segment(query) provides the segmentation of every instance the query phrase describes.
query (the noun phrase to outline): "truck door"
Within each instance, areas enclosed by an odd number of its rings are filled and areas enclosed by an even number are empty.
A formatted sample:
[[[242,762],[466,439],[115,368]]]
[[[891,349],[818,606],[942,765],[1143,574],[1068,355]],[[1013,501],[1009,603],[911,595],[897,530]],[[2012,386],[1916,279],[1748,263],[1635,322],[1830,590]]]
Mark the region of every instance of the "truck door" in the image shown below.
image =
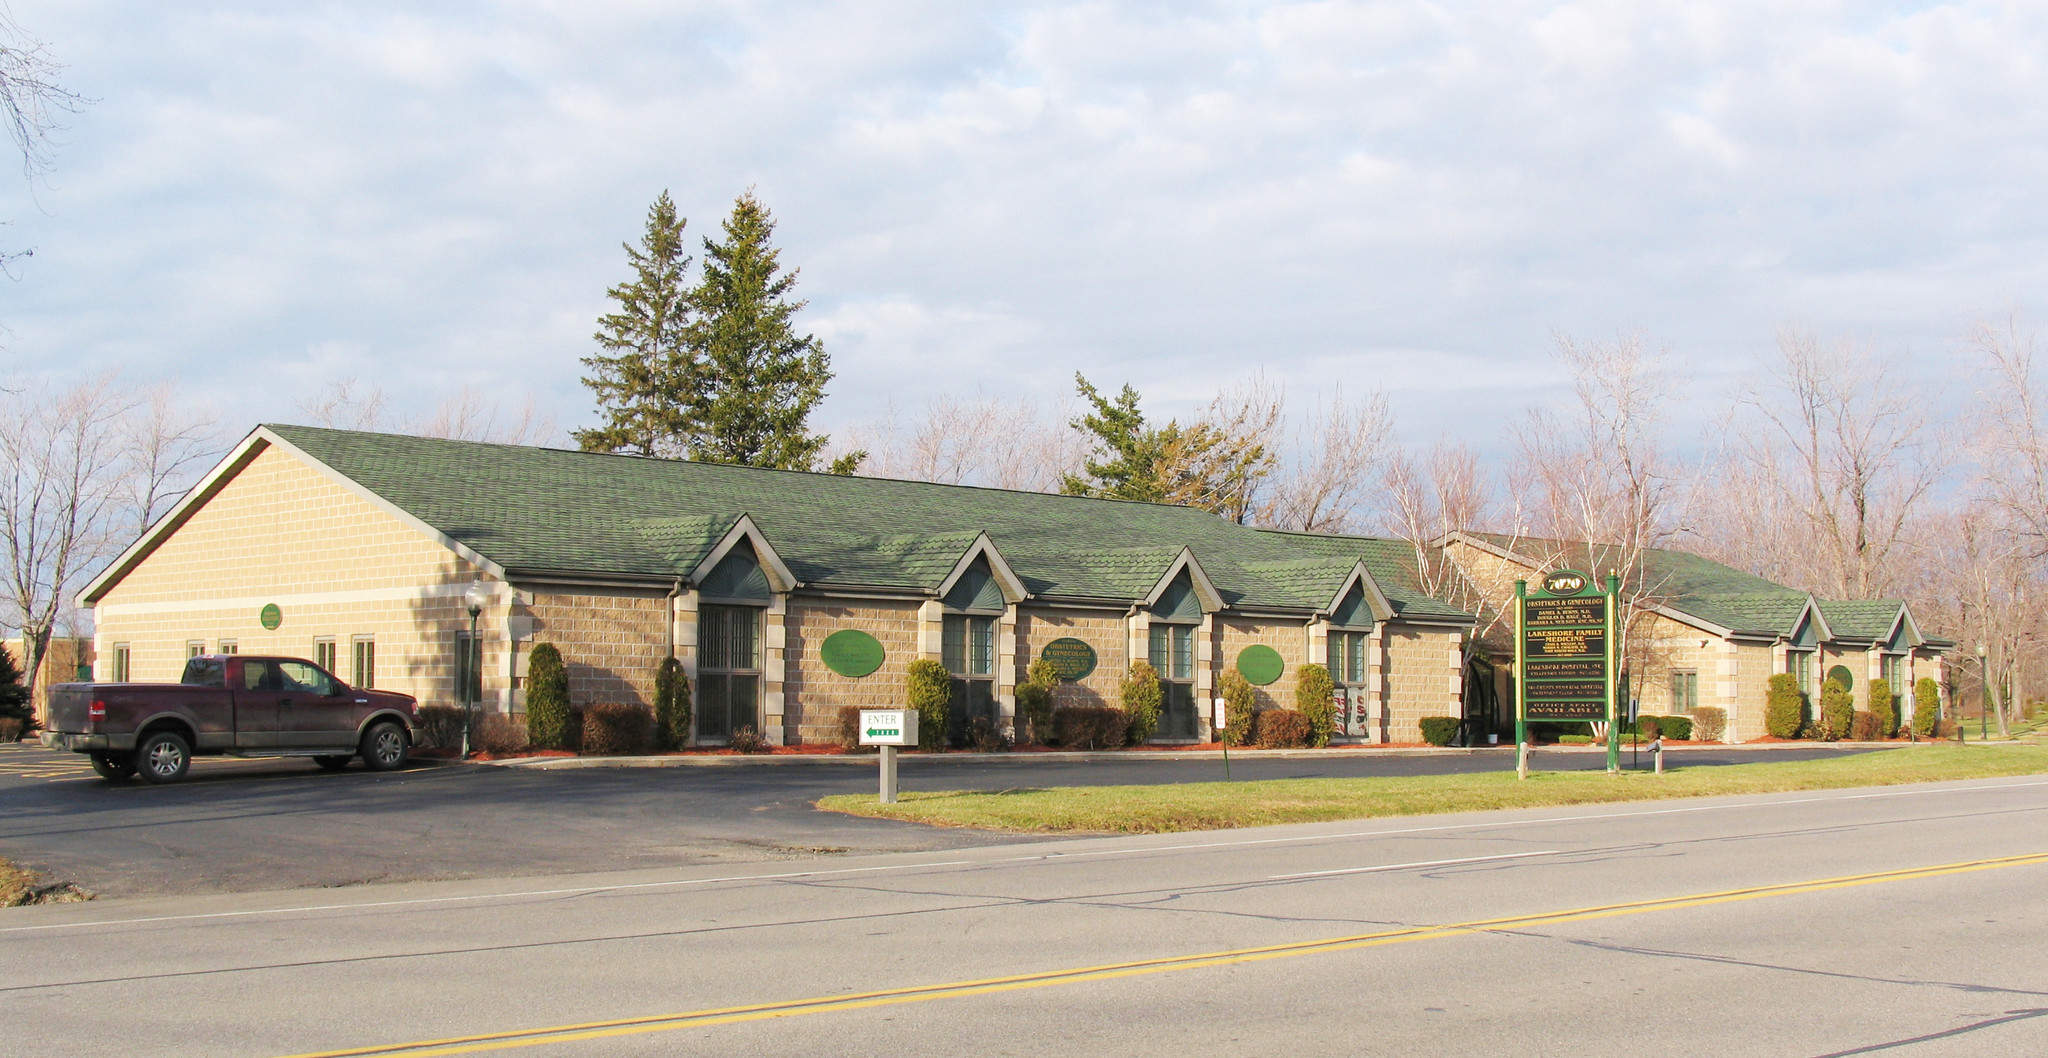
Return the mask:
[[[281,678],[275,663],[265,658],[230,659],[230,684],[234,699],[235,725],[235,747],[241,749],[267,749],[277,746],[278,712],[281,693]]]
[[[307,749],[353,748],[356,740],[354,696],[345,692],[346,688],[314,664],[293,660],[276,661],[282,679],[278,718],[278,746]]]

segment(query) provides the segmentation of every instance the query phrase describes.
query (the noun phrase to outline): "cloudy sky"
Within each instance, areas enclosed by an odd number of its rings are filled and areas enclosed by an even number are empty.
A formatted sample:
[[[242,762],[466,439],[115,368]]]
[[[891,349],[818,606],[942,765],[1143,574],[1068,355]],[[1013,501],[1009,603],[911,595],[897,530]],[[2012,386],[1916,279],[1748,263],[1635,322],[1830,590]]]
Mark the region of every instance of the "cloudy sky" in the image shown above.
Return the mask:
[[[0,241],[35,250],[0,287],[5,368],[59,378],[117,367],[133,379],[180,378],[234,426],[281,417],[332,380],[355,375],[417,409],[469,385],[514,402],[531,392],[568,427],[590,417],[578,362],[651,199],[666,187],[700,234],[749,186],[770,205],[838,374],[820,419],[837,428],[944,393],[1053,398],[1079,369],[1103,383],[1134,382],[1159,412],[1177,412],[1259,368],[1305,397],[1334,382],[1391,393],[1404,434],[1492,440],[1497,418],[1560,389],[1550,336],[1645,331],[1688,366],[1696,413],[1750,373],[1786,323],[1863,335],[1935,377],[1954,371],[1956,338],[1973,320],[2041,302],[2048,263],[2048,8],[2028,4],[1538,3],[603,3],[310,4],[12,0],[13,16],[67,64],[67,86],[97,101],[67,122],[50,177],[0,179]]]

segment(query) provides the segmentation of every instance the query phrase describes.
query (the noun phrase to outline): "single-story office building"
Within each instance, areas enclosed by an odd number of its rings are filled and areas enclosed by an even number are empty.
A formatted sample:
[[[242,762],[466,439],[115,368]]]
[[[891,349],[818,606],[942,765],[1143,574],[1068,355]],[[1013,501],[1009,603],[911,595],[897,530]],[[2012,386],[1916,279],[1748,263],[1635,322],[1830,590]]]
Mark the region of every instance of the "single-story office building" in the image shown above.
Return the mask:
[[[575,704],[651,701],[655,668],[669,655],[680,659],[695,694],[695,744],[715,746],[750,724],[776,744],[834,741],[840,706],[900,706],[910,660],[936,658],[953,674],[955,713],[1013,729],[1015,686],[1034,658],[1052,657],[1065,671],[1055,705],[1113,703],[1133,658],[1156,666],[1169,692],[1157,740],[1187,743],[1212,738],[1210,703],[1225,665],[1247,674],[1268,706],[1291,706],[1298,666],[1326,662],[1345,696],[1345,741],[1418,742],[1420,717],[1461,712],[1463,645],[1474,618],[1417,587],[1411,547],[1397,540],[1257,530],[1191,508],[874,478],[851,477],[294,426],[262,426],[249,435],[174,508],[82,592],[94,614],[99,679],[174,680],[191,654],[240,651],[310,656],[353,684],[401,690],[432,704],[463,701],[465,684],[491,708],[518,713],[530,647],[545,640],[563,651]],[[474,622],[463,597],[483,587]]]

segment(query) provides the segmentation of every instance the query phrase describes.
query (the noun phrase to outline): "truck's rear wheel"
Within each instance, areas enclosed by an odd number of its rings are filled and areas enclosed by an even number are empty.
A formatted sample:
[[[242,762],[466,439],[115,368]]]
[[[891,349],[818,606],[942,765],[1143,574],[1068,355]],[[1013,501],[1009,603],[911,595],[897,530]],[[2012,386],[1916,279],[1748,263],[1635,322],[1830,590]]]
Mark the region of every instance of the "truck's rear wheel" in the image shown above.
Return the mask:
[[[95,753],[90,755],[93,770],[101,777],[111,781],[124,781],[134,776],[137,769],[133,759],[125,755]]]
[[[135,763],[138,773],[146,782],[154,784],[175,782],[185,776],[191,760],[191,748],[189,742],[180,734],[170,731],[159,731],[146,736],[136,749]]]
[[[374,771],[394,770],[403,766],[409,757],[409,743],[403,728],[397,723],[386,721],[372,726],[364,735],[360,749],[366,767]]]
[[[322,770],[337,771],[346,768],[353,758],[351,755],[323,755],[312,758]]]

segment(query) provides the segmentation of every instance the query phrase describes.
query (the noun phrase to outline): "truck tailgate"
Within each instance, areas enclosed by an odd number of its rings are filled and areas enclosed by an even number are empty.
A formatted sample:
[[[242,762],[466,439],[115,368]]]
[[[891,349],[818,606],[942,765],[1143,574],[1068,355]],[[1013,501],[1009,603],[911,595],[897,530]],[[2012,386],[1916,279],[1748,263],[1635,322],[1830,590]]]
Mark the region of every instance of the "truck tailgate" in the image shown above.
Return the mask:
[[[81,733],[88,729],[88,713],[93,688],[93,684],[66,683],[53,685],[49,688],[45,728],[58,732]]]

